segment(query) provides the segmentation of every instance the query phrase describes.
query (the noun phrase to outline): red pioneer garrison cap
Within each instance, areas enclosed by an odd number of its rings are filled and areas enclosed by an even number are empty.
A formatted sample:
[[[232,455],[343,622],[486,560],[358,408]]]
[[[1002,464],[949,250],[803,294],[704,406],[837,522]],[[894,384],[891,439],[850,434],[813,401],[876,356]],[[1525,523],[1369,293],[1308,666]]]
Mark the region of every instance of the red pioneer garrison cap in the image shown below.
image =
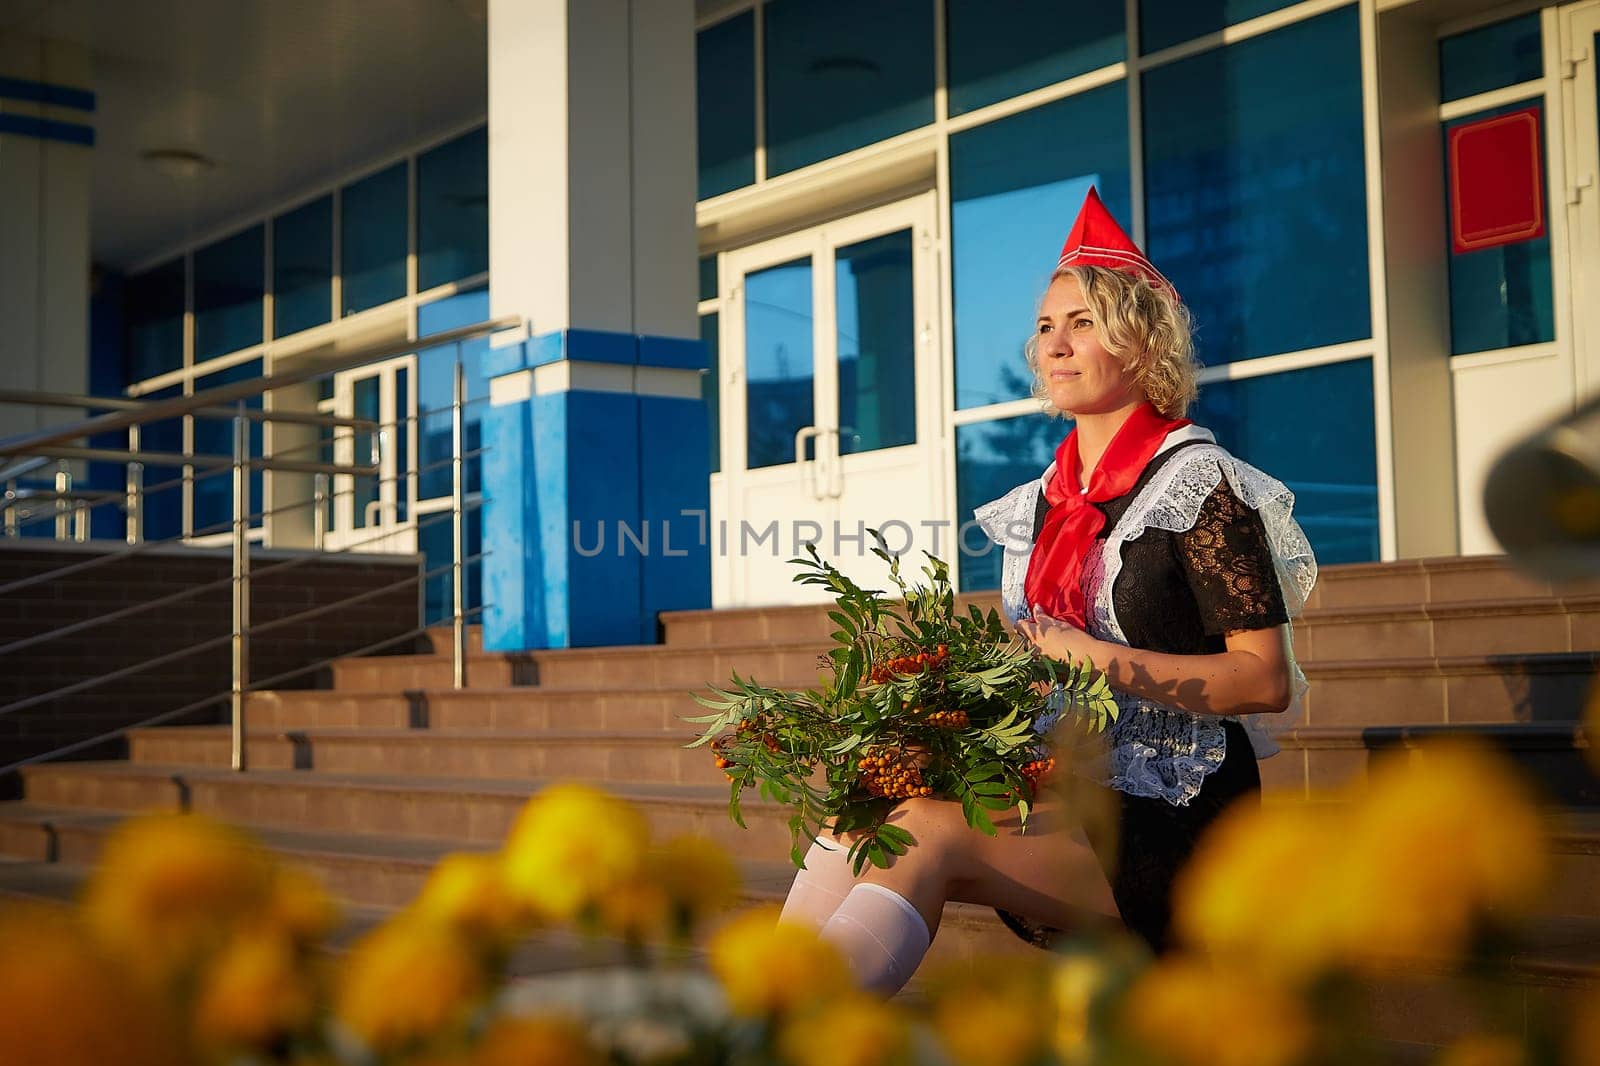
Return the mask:
[[[1099,266],[1141,276],[1176,296],[1176,289],[1157,269],[1126,233],[1103,204],[1095,188],[1091,186],[1078,216],[1064,244],[1056,270],[1072,266]]]

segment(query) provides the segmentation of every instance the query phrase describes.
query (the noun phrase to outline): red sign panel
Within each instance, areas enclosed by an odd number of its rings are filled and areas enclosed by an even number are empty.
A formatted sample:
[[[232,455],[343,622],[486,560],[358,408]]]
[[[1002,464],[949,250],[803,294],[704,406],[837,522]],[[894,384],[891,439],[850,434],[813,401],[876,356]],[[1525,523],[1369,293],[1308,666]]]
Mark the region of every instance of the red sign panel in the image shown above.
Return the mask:
[[[1531,107],[1454,127],[1448,133],[1448,172],[1450,184],[1452,245],[1455,252],[1462,253],[1524,241],[1545,235],[1545,221],[1539,108]]]

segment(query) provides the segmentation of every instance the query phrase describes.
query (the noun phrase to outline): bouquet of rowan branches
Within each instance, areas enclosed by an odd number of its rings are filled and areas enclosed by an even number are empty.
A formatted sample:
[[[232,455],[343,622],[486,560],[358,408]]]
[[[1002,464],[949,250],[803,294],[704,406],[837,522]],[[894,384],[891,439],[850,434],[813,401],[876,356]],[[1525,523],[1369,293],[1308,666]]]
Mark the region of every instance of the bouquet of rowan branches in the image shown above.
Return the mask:
[[[929,554],[925,584],[909,588],[898,565],[875,532],[874,554],[886,562],[899,599],[859,587],[807,545],[796,582],[828,588],[835,596],[833,647],[821,662],[833,673],[817,688],[786,692],[734,674],[731,686],[695,698],[712,713],[687,719],[706,728],[691,746],[708,745],[731,783],[730,816],[743,827],[739,801],[753,787],[766,800],[791,806],[792,860],[799,866],[812,839],[827,830],[856,832],[850,857],[858,874],[868,861],[881,868],[916,842],[906,830],[886,821],[897,803],[907,798],[937,796],[958,800],[969,825],[991,836],[997,832],[988,812],[1017,808],[1024,826],[1038,781],[1055,768],[1044,739],[1052,729],[1091,734],[1105,729],[1118,710],[1108,686],[1088,661],[1067,665],[1044,656],[1009,632],[995,610],[957,610],[947,564]]]

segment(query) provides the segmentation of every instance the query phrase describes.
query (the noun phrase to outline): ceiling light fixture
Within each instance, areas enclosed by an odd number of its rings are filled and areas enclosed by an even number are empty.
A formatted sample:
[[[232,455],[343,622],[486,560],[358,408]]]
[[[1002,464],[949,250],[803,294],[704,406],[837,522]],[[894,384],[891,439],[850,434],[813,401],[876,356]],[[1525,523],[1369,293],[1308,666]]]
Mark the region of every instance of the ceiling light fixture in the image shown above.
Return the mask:
[[[166,148],[146,150],[141,154],[141,158],[169,177],[186,180],[193,179],[216,167],[215,161],[199,152],[186,149]]]

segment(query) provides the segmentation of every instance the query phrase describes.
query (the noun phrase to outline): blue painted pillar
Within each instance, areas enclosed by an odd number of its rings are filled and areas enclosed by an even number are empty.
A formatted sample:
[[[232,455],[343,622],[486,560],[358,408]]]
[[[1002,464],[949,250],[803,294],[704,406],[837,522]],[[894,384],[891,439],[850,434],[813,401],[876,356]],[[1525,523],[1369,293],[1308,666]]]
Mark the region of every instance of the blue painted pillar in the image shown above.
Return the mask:
[[[699,341],[571,329],[494,351],[490,403],[484,418],[484,544],[485,646],[493,651],[656,642],[659,611],[708,607],[710,602],[710,560],[704,520],[709,503],[708,421],[699,388],[706,355]]]

